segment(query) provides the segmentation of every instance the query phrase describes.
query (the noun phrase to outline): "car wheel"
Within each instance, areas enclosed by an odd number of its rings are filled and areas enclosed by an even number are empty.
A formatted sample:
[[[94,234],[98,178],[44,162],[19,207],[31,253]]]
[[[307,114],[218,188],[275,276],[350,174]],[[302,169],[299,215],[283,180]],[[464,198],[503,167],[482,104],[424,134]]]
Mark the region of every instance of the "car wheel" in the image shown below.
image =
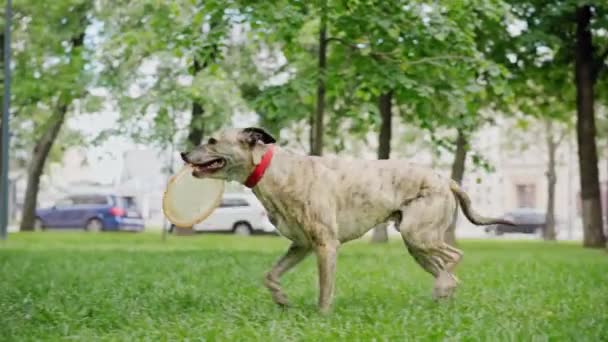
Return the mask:
[[[240,222],[236,224],[235,224],[233,228],[233,232],[235,235],[239,235],[246,236],[251,235],[252,231],[251,227],[248,223],[244,222]]]
[[[34,226],[34,230],[37,231],[43,231],[45,228],[43,222],[40,218],[36,218],[35,221]]]
[[[90,219],[85,226],[85,230],[91,232],[98,232],[103,230],[103,223],[98,219]]]

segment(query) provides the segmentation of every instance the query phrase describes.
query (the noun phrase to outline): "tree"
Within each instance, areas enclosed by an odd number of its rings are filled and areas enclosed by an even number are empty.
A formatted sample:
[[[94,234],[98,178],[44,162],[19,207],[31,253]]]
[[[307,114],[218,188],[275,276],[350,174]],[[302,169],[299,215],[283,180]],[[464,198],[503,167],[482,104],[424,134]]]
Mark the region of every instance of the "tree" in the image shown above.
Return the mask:
[[[321,156],[323,152],[323,139],[325,103],[325,82],[327,63],[327,47],[328,43],[327,38],[327,0],[324,0],[320,8],[319,40],[318,63],[318,72],[317,99],[315,115],[312,121],[312,135],[311,155]]]
[[[326,109],[334,105],[328,101],[332,96],[333,87],[330,81],[331,66],[328,35],[337,12],[335,4],[329,1],[311,2],[276,1],[272,3],[247,4],[241,11],[248,15],[248,20],[256,37],[261,38],[265,49],[287,58],[287,63],[279,69],[286,71],[283,75],[287,77],[286,82],[266,87],[258,87],[255,107],[265,109],[260,115],[262,119],[270,117],[274,120],[296,122],[302,119],[300,113],[302,108],[294,108],[304,106],[308,111],[306,116],[309,130],[309,154],[314,155],[323,155],[326,115]],[[279,103],[285,103],[284,98],[267,98],[268,93],[289,97],[297,101],[288,104],[297,115],[275,105]],[[314,83],[316,95],[312,95],[314,89],[307,88]],[[283,11],[277,12],[275,7],[281,7]]]
[[[199,99],[194,99],[192,105],[191,117],[189,125],[188,136],[187,135],[188,144],[192,147],[198,146],[201,142],[205,133],[204,118],[204,109]],[[219,47],[217,43],[211,43],[208,48],[211,52],[195,54],[193,58],[191,72],[192,77],[197,77],[198,74],[206,69],[209,65],[217,62],[219,52]],[[210,18],[210,31],[217,29],[221,20],[222,13],[218,11]]]
[[[594,87],[600,73],[605,67],[605,59],[608,54],[608,45],[606,48],[606,52],[596,58],[594,52],[591,29],[592,9],[591,5],[581,5],[576,10],[576,40],[575,67],[577,115],[577,132],[583,217],[584,245],[588,247],[606,247],[606,238],[603,233],[603,222],[599,183],[599,176],[597,150],[595,138],[596,134],[594,107]],[[605,18],[603,22],[608,22]]]
[[[207,44],[203,45],[203,51],[195,51],[193,58],[192,72],[192,76],[196,77],[199,73],[203,71],[211,64],[217,63],[220,55],[219,45],[218,41],[226,35],[226,24],[223,19],[224,11],[220,9],[217,9],[209,15],[209,37]],[[199,99],[193,99],[191,115],[187,139],[190,146],[194,147],[199,145],[205,133],[204,118],[204,109]]]
[[[149,0],[137,1],[105,2],[97,16],[104,22],[101,47],[104,52],[100,57],[103,67],[99,84],[110,89],[120,109],[120,130],[105,133],[127,134],[138,141],[165,145],[169,130],[184,127],[187,132],[184,136],[185,144],[191,146],[199,144],[206,133],[217,129],[228,121],[236,109],[243,106],[237,87],[230,78],[230,70],[222,69],[222,58],[225,48],[230,42],[229,31],[237,19],[238,12],[219,1],[178,1],[167,3]],[[146,122],[153,122],[150,128]]]
[[[558,157],[559,148],[562,144],[574,131],[574,122],[569,111],[564,111],[566,107],[556,98],[543,96],[542,92],[536,92],[542,88],[528,87],[530,99],[521,98],[518,100],[528,102],[524,105],[518,104],[518,108],[525,108],[528,112],[516,114],[511,118],[515,123],[504,128],[508,135],[506,148],[520,152],[530,149],[530,146],[540,138],[544,140],[544,144],[536,144],[534,152],[540,155],[544,153],[546,157],[545,166],[546,164],[545,174],[547,181],[547,200],[545,204],[545,229],[541,232],[544,240],[553,241],[557,239],[555,204],[556,198],[557,168],[561,162]]]
[[[375,100],[379,103],[409,103],[412,121],[430,129],[454,123],[454,118],[448,115],[463,113],[476,116],[476,112],[468,111],[462,98],[484,90],[483,82],[502,74],[499,68],[487,61],[477,48],[475,38],[481,15],[471,19],[470,11],[477,6],[482,6],[481,2],[439,4],[414,3],[398,8],[393,4],[362,1],[357,3],[333,4],[331,12],[343,13],[332,19],[332,34],[326,39],[332,43],[330,58],[331,71],[326,72],[328,83],[336,87],[333,91],[342,95],[342,99],[348,98],[349,87],[344,85],[344,79],[351,79],[355,86],[355,100],[349,103],[355,107],[349,111],[357,113],[356,107]],[[379,157],[383,158],[390,154],[390,139],[386,131],[392,115],[390,106],[380,105],[376,110],[377,116],[348,115],[342,119],[351,121],[351,130],[367,133],[370,127],[379,127]],[[499,5],[493,4],[484,8],[486,15],[496,21],[500,21],[502,10]],[[386,235],[377,230],[375,236],[380,239]],[[437,100],[443,101],[441,110],[437,110]]]
[[[41,6],[38,2],[31,3],[26,1],[16,3],[15,9],[16,17],[15,41],[22,45],[24,49],[16,49],[14,74],[15,82],[14,91],[16,110],[22,120],[26,120],[35,125],[33,147],[29,157],[27,184],[20,230],[30,230],[34,228],[36,206],[40,179],[46,162],[56,141],[70,107],[76,99],[83,98],[86,93],[87,78],[85,68],[87,61],[84,45],[85,31],[88,25],[89,3],[85,1],[65,0]]]
[[[464,177],[468,147],[468,139],[467,135],[462,128],[457,129],[456,148],[454,155],[454,159],[451,170],[451,178],[459,184],[462,184],[463,177]],[[458,212],[457,211],[453,220],[445,235],[445,242],[453,246],[456,244],[456,240],[455,231],[457,222]]]
[[[431,128],[431,139],[437,154],[446,151],[453,156],[451,167],[450,178],[460,184],[462,184],[467,166],[467,159],[473,161],[469,167],[470,169],[479,168],[487,172],[492,171],[493,167],[484,156],[470,146],[470,142],[477,130],[484,125],[490,125],[494,123],[496,112],[492,102],[498,95],[490,95],[492,87],[487,87],[483,92],[466,96],[468,112],[451,114],[448,108],[444,111],[452,118],[445,121],[446,123],[453,122],[450,124],[440,124]],[[459,211],[456,211],[452,222],[446,231],[444,239],[448,244],[456,246],[456,229]],[[456,128],[447,131],[440,125],[446,125]]]
[[[560,130],[558,126],[556,130],[556,124],[553,120],[545,118],[544,121],[545,134],[547,153],[547,169],[546,173],[547,181],[547,197],[545,227],[543,231],[543,237],[545,240],[552,241],[556,240],[557,235],[555,226],[556,222],[555,217],[555,187],[557,182],[556,161],[556,153],[561,143],[567,135],[568,130],[565,127]]]
[[[511,60],[511,69],[524,78],[528,75],[538,75],[540,80],[544,79],[544,85],[548,94],[561,99],[573,109],[576,108],[577,118],[577,135],[583,215],[584,247],[605,247],[606,238],[603,233],[603,227],[599,186],[597,146],[596,148],[596,126],[594,109],[596,98],[594,90],[599,87],[606,88],[605,73],[608,50],[608,39],[600,34],[600,29],[608,26],[608,7],[597,2],[593,4],[582,4],[575,0],[557,2],[546,0],[537,1],[512,1],[511,12],[520,30],[507,50]],[[570,85],[573,90],[565,93],[575,95],[564,99],[563,84]],[[573,73],[563,72],[572,69]]]
[[[392,124],[392,91],[380,95],[378,101],[378,107],[381,117],[381,126],[378,138],[378,159],[389,159],[391,150]],[[388,241],[388,234],[386,226],[379,226],[374,228],[372,239],[373,242],[383,242]]]

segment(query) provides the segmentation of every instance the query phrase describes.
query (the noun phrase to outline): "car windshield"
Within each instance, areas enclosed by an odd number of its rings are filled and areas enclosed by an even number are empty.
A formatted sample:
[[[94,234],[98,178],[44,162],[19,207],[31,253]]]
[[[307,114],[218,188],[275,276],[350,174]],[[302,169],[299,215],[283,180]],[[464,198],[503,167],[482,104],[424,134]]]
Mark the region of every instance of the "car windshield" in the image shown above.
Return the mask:
[[[108,204],[108,200],[107,196],[101,195],[81,195],[77,196],[74,196],[73,199],[74,204],[83,205],[106,205]]]
[[[137,204],[134,197],[126,196],[120,196],[116,197],[116,205],[122,208],[129,210],[137,210],[138,208]]]

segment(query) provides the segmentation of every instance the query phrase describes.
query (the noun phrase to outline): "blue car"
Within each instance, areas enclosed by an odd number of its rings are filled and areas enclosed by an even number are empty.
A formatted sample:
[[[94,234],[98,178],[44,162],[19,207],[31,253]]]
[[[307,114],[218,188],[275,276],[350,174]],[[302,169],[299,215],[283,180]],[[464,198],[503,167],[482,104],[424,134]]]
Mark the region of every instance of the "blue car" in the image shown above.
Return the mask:
[[[89,195],[73,195],[60,200],[53,206],[49,208],[44,208],[36,210],[36,220],[35,227],[38,231],[47,228],[83,228],[88,231],[103,231],[101,230],[116,231],[122,230],[129,231],[142,231],[144,228],[144,221],[138,209],[134,198],[129,196],[106,195],[93,194]]]

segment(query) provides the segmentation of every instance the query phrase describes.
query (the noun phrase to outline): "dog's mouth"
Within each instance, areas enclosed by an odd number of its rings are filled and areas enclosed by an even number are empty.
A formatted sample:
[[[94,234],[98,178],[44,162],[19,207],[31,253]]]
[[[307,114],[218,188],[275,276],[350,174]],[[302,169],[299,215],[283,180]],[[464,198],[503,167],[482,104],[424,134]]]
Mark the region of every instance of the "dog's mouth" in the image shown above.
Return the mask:
[[[219,158],[215,158],[205,162],[196,164],[190,164],[194,167],[195,175],[210,174],[216,172],[220,170],[226,166],[226,160],[220,157]]]

